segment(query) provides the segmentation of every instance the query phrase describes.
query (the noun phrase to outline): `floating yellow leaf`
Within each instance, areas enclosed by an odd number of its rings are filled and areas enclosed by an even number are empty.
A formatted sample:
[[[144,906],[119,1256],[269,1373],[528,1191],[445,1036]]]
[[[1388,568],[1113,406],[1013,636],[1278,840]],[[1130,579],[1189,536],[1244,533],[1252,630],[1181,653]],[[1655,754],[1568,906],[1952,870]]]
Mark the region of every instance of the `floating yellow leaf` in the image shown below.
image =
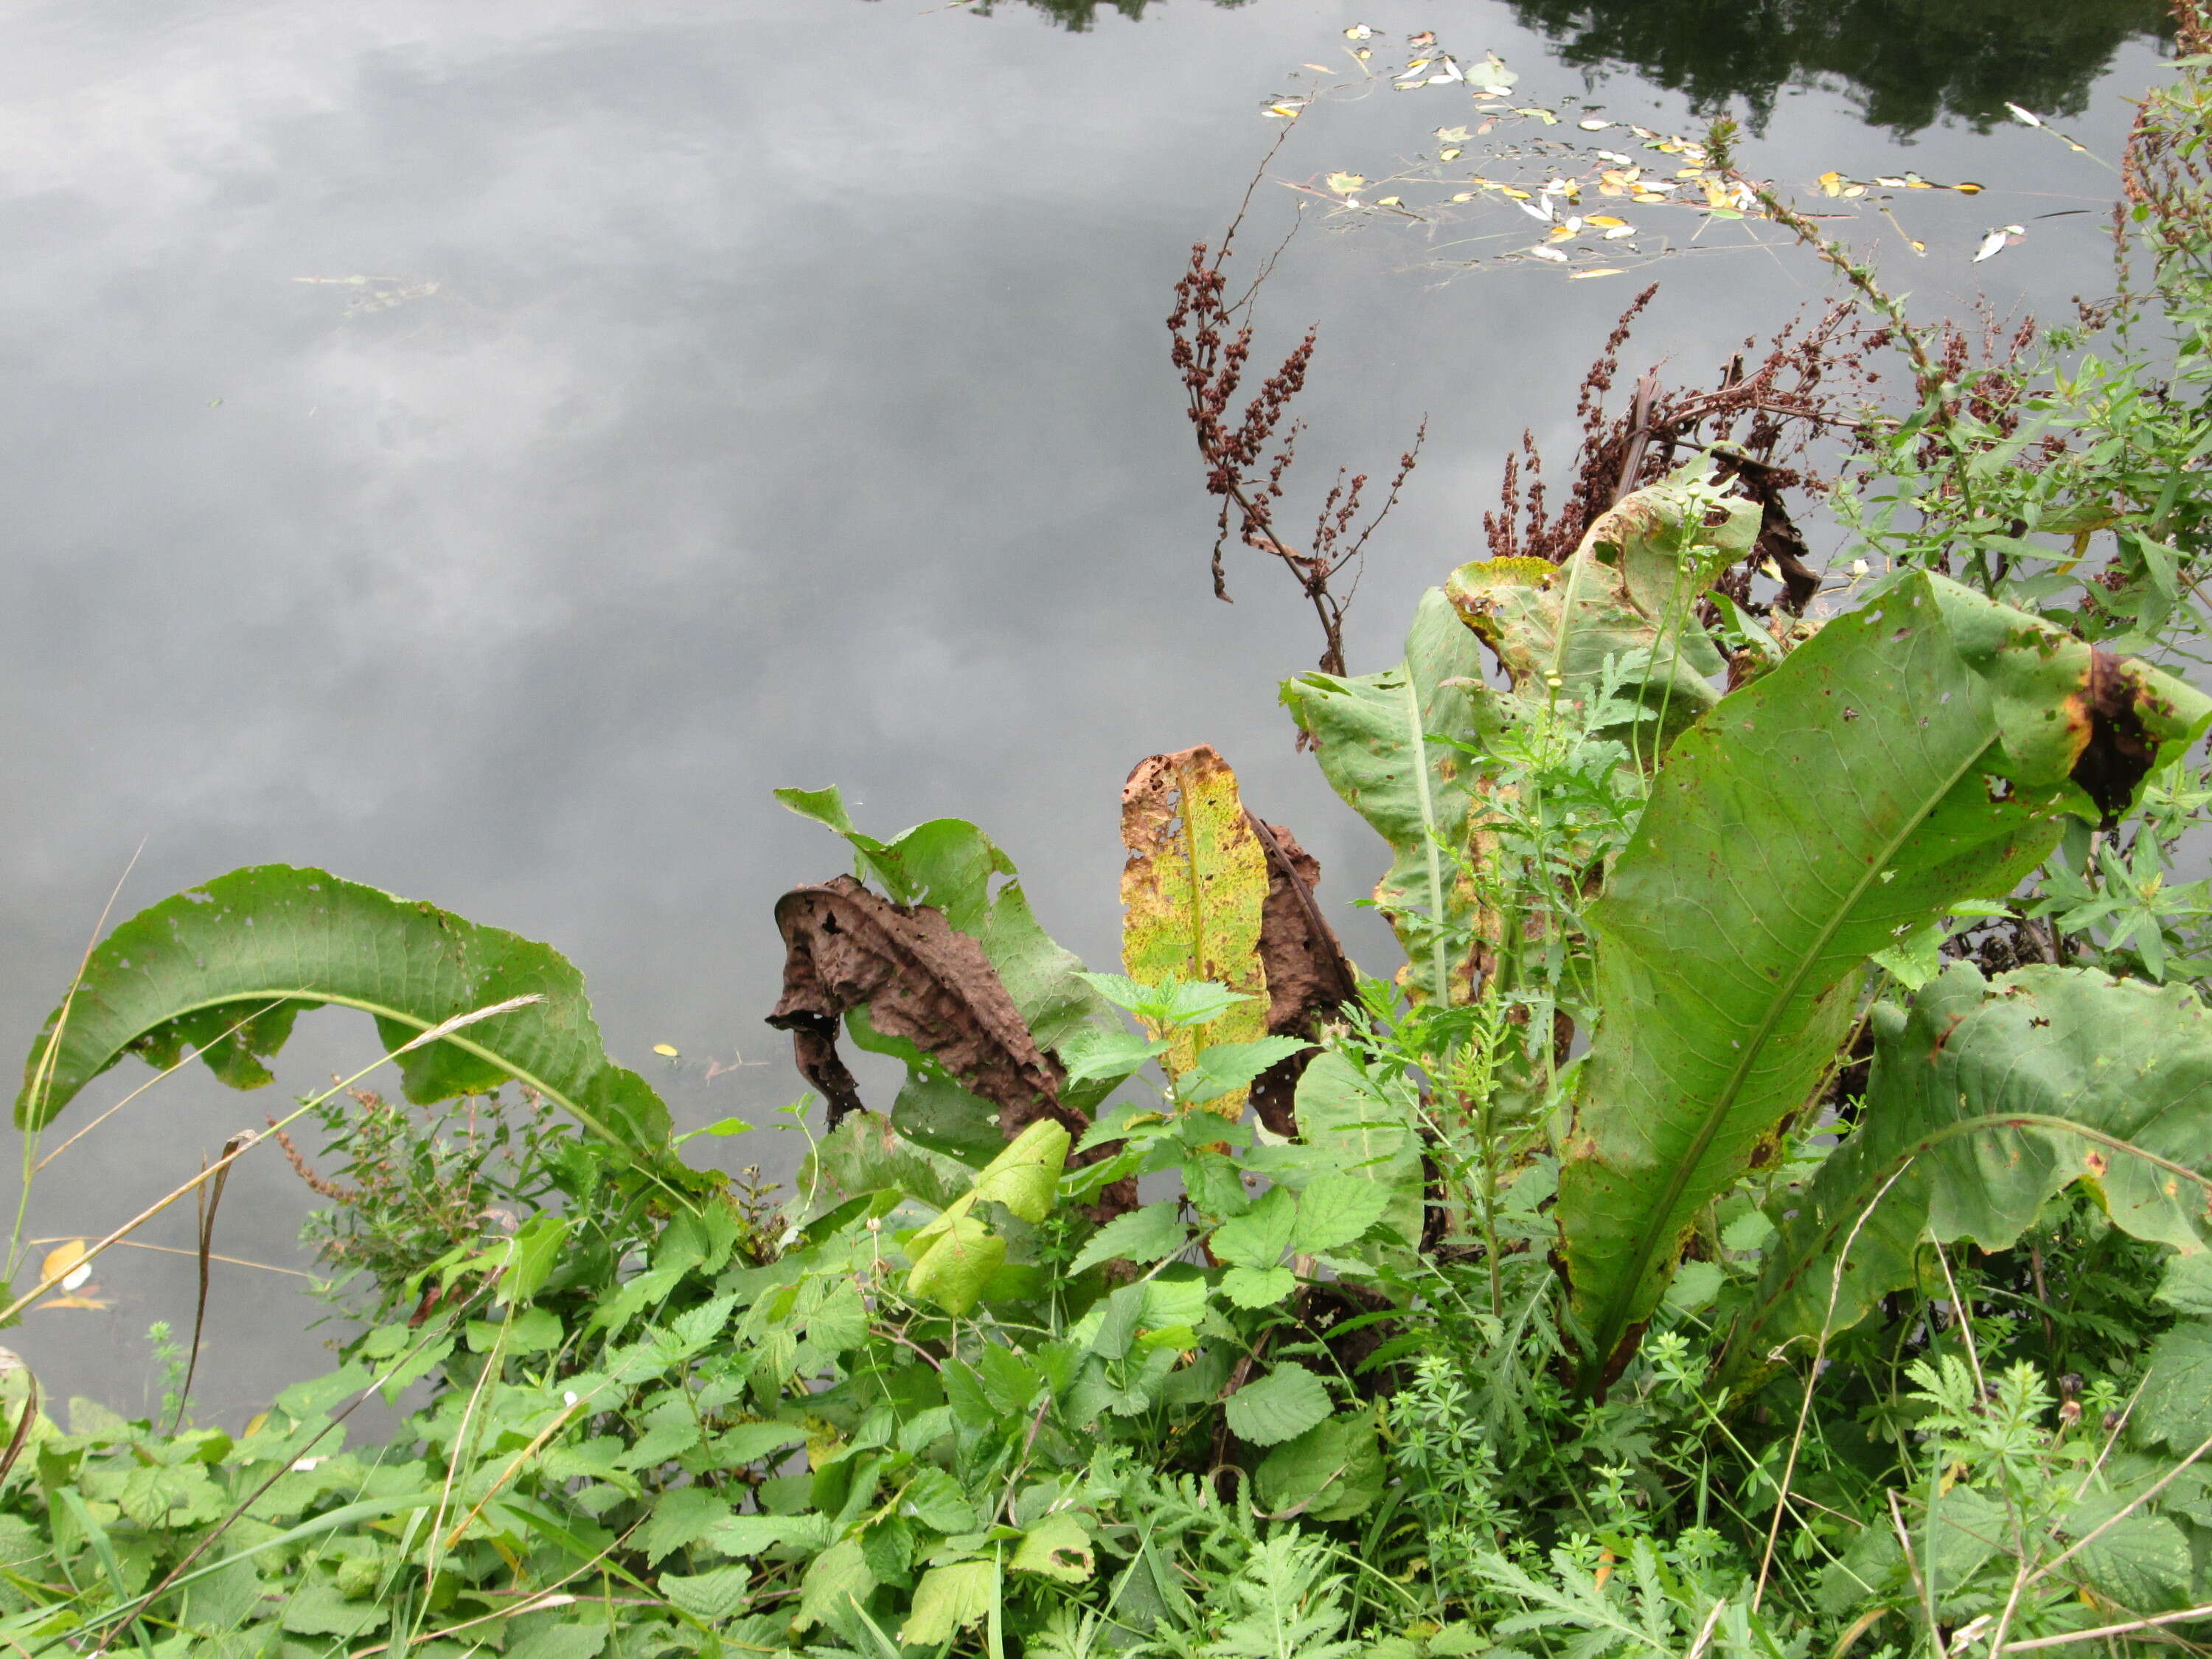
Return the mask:
[[[1370,27],[1364,23],[1357,23],[1344,29],[1345,37],[1356,42],[1362,42],[1372,38],[1374,32]]]
[[[678,1049],[674,1046],[665,1043],[653,1044],[652,1051],[655,1054],[672,1060],[680,1057]]]
[[[110,1302],[93,1297],[73,1295],[65,1295],[51,1298],[36,1305],[39,1310],[105,1310],[111,1309],[113,1304]]]
[[[1448,162],[1457,159],[1463,153],[1460,148],[1445,148],[1440,151],[1440,160]]]
[[[89,1277],[90,1267],[86,1261],[87,1247],[82,1239],[67,1241],[48,1253],[41,1262],[40,1280],[44,1284],[58,1281],[63,1291],[73,1291],[82,1286]]]
[[[1411,37],[1408,42],[1409,47],[1414,50],[1425,50],[1434,48],[1437,38],[1433,31],[1422,31]]]
[[[1506,185],[1499,187],[1503,194],[1517,200],[1525,201],[1533,199],[1531,193],[1514,186]]]
[[[1623,268],[1595,268],[1570,273],[1568,280],[1580,280],[1608,276],[1625,273]]]
[[[1386,207],[1396,207],[1402,206],[1402,199],[1396,196],[1376,198],[1376,205]]]
[[[1462,192],[1455,193],[1451,199],[1455,203],[1465,203],[1473,199],[1473,192]]]
[[[1831,198],[1836,198],[1841,195],[1844,184],[1844,177],[1838,171],[1831,170],[1820,175],[1818,181],[1825,193]]]
[[[1326,181],[1329,189],[1340,194],[1347,194],[1363,186],[1367,182],[1364,175],[1343,172],[1330,174]]]
[[[1525,251],[1532,256],[1549,261],[1563,264],[1567,263],[1567,256],[1558,249],[1546,246],[1534,246]]]
[[[1668,198],[1662,195],[1647,191],[1637,193],[1632,199],[1642,204],[1663,204]]]
[[[1604,233],[1604,240],[1620,240],[1635,234],[1635,227],[1623,223],[1607,229]]]
[[[1288,118],[1295,117],[1301,112],[1301,106],[1286,103],[1279,103],[1267,106],[1264,112],[1267,116]]]
[[[1612,122],[1601,119],[1584,119],[1577,123],[1581,131],[1595,132],[1607,130],[1613,125]]]
[[[1585,222],[1589,225],[1605,229],[1623,226],[1626,222],[1616,216],[1605,214],[1591,215]]]
[[[1963,194],[1976,195],[1983,192],[1984,186],[1978,183],[1971,181],[1965,181],[1952,186],[1955,191]]]
[[[1446,143],[1464,143],[1470,135],[1463,125],[1436,130],[1434,136],[1441,142]]]

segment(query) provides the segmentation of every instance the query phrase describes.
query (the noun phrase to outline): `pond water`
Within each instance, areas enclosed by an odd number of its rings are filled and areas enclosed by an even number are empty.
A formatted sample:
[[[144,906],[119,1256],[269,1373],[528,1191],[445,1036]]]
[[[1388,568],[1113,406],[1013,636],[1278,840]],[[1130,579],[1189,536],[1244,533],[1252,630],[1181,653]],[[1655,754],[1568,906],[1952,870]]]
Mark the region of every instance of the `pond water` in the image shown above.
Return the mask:
[[[0,442],[9,479],[0,680],[8,745],[0,1034],[25,1052],[123,878],[118,915],[238,864],[309,863],[556,944],[586,972],[612,1050],[659,1083],[687,1127],[733,1114],[761,1121],[802,1088],[763,1015],[778,990],[775,895],[842,868],[837,843],[769,798],[776,785],[841,783],[865,828],[969,816],[1011,851],[1044,922],[1097,966],[1115,957],[1118,786],[1140,756],[1207,740],[1238,766],[1249,800],[1313,848],[1355,956],[1389,969],[1388,934],[1353,908],[1385,860],[1293,748],[1274,687],[1320,648],[1280,574],[1232,560],[1233,609],[1208,596],[1211,519],[1161,327],[1189,244],[1218,233],[1281,124],[1261,112],[1319,61],[1345,78],[1347,27],[1370,26],[1378,65],[1426,27],[1520,73],[1515,98],[1685,132],[1720,106],[1755,118],[1747,164],[1802,190],[1824,170],[1984,180],[1985,195],[1917,191],[1881,254],[1891,279],[1935,306],[1975,292],[2048,312],[2106,287],[2109,171],[2004,112],[2017,100],[2110,158],[2157,55],[2156,6],[2093,0],[1406,4],[1402,0],[926,6],[918,0],[481,0],[346,9],[182,0],[155,16],[116,0],[26,0],[0,16]],[[1399,221],[1332,235],[1319,205],[1267,292],[1278,348],[1318,323],[1307,468],[1385,465],[1426,414],[1425,459],[1376,547],[1349,633],[1355,672],[1387,664],[1414,595],[1480,546],[1501,459],[1527,426],[1563,460],[1581,372],[1640,277],[1573,281],[1529,259],[1457,272]],[[365,1019],[311,1016],[259,1096],[182,1072],[88,1135],[38,1176],[25,1224],[40,1239],[98,1233],[187,1176],[227,1137],[373,1052]],[[270,1149],[241,1165],[221,1216],[216,1268],[201,1374],[201,1414],[228,1421],[322,1360],[295,1237],[310,1198]],[[55,1393],[146,1405],[148,1324],[191,1322],[191,1258],[136,1249],[100,1263],[96,1308],[35,1312],[9,1338]],[[1663,286],[1627,357],[1703,379],[1740,339],[1827,291],[1818,268],[1719,234],[1650,272]],[[1278,179],[1387,172],[1468,112],[1463,86],[1316,104],[1273,164]],[[790,1169],[799,1139],[763,1133],[710,1145],[717,1162]],[[1253,245],[1272,244],[1310,195],[1262,185]],[[90,1090],[60,1127],[73,1129],[143,1080],[134,1061]],[[1985,230],[2030,228],[2001,258],[1970,263]],[[182,1210],[143,1237],[177,1250],[193,1237]]]

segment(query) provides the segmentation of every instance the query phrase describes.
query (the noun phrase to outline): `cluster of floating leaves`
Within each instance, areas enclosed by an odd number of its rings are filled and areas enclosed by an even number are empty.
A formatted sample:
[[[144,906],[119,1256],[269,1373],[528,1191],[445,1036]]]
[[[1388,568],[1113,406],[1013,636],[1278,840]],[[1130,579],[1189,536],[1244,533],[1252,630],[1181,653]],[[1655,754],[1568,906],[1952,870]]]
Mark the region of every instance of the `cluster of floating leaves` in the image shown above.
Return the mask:
[[[1376,64],[1383,38],[1370,26],[1358,23],[1343,31],[1351,68],[1306,64],[1303,89],[1270,100],[1263,112],[1273,119],[1295,119],[1314,103],[1365,96],[1382,88],[1465,100],[1465,113],[1434,128],[1426,153],[1383,177],[1341,169],[1310,180],[1285,180],[1290,188],[1327,203],[1330,220],[1346,223],[1389,218],[1431,229],[1437,264],[1461,270],[1508,264],[1548,264],[1573,280],[1611,276],[1702,245],[1717,223],[1735,227],[1730,242],[1759,241],[1763,228],[1779,237],[1752,185],[1718,167],[1703,141],[1614,118],[1574,97],[1552,106],[1526,100],[1516,92],[1521,77],[1494,53],[1463,57],[1443,47],[1434,30],[1412,34],[1396,67]],[[1918,255],[1928,248],[1898,221],[1894,205],[1920,191],[1976,197],[1984,187],[1973,180],[1936,181],[1911,172],[1862,178],[1832,169],[1814,181],[1821,198],[1810,216],[1832,219],[1878,213]],[[2026,228],[2012,223],[1984,231],[1970,258],[1985,261],[2022,240]],[[2087,150],[2029,111],[2008,105],[2021,123],[2048,131],[2077,152]],[[1462,234],[1443,238],[1434,233],[1462,227]]]

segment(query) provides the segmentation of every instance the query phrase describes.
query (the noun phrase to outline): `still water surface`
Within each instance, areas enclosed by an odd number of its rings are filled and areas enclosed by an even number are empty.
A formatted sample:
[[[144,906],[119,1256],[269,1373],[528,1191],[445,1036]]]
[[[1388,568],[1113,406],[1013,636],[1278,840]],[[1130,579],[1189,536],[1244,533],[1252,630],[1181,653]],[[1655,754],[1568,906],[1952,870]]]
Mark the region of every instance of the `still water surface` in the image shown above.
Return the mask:
[[[842,783],[865,828],[971,816],[1019,860],[1040,916],[1097,965],[1115,957],[1117,787],[1141,755],[1210,740],[1240,768],[1249,799],[1313,848],[1356,956],[1387,969],[1388,937],[1351,906],[1382,866],[1377,847],[1292,750],[1273,685],[1315,658],[1309,621],[1267,571],[1232,565],[1234,609],[1207,597],[1209,520],[1160,326],[1188,245],[1221,225],[1273,133],[1260,108],[1360,21],[1395,39],[1446,20],[1402,0],[926,8],[916,0],[482,0],[337,10],[236,0],[27,0],[0,17],[0,446],[9,477],[0,696],[7,745],[0,1046],[26,1050],[137,848],[121,913],[241,863],[312,863],[557,944],[586,971],[613,1051],[656,1079],[687,1127],[735,1113],[758,1121],[800,1087],[762,1016],[776,995],[775,894],[841,867],[831,838],[771,802],[775,785]],[[2111,175],[2002,113],[2024,97],[2109,157],[2158,51],[2142,4],[1579,5],[1458,3],[1449,24],[1461,52],[1496,51],[1539,100],[1580,95],[1662,129],[1729,105],[1759,121],[1753,167],[1801,183],[1829,168],[1989,180],[1990,194],[1915,203],[1928,259],[1892,276],[1932,301],[1972,290],[2049,310],[2107,283],[2100,216]],[[1428,457],[1377,550],[1351,630],[1354,671],[1386,664],[1413,595],[1480,548],[1499,459],[1525,425],[1563,451],[1576,381],[1630,287],[1522,268],[1442,282],[1406,234],[1301,236],[1270,291],[1266,321],[1323,330],[1304,447],[1315,466],[1386,462],[1425,412]],[[261,1097],[182,1073],[131,1106],[39,1177],[27,1231],[46,1238],[98,1232],[188,1174],[230,1133],[369,1053],[367,1022],[331,1012],[309,1018]],[[147,1324],[191,1322],[190,1260],[141,1250],[100,1264],[102,1311],[36,1312],[10,1339],[55,1392],[145,1405]],[[1825,291],[1801,261],[1723,248],[1674,264],[1631,359],[1702,378],[1740,337]],[[203,1414],[230,1419],[321,1358],[298,1278],[220,1267],[201,1372]],[[1275,167],[1297,179],[1414,151],[1451,110],[1382,95],[1307,117]],[[218,1249],[294,1270],[305,1194],[276,1158],[255,1154],[231,1184]],[[790,1167],[795,1137],[712,1143],[719,1161]],[[1967,264],[1982,231],[2011,219],[2033,227],[2001,260]],[[74,1109],[80,1122],[143,1079],[119,1067]],[[1271,239],[1297,198],[1268,187],[1257,212]],[[187,1244],[187,1215],[151,1240]]]

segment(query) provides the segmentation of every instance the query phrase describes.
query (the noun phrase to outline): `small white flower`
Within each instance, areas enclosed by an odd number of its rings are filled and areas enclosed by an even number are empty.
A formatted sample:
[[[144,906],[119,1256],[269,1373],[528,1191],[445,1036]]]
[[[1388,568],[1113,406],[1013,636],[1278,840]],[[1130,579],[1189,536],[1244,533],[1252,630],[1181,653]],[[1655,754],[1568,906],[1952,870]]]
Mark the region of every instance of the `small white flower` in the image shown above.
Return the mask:
[[[568,1390],[563,1393],[564,1406],[572,1407],[579,1403],[579,1396],[574,1390]]]
[[[1855,558],[1850,566],[1850,574],[1854,579],[1863,579],[1869,574],[1869,565],[1864,558]]]
[[[312,1471],[325,1460],[323,1456],[307,1456],[297,1460],[290,1466],[292,1472],[307,1473]]]

